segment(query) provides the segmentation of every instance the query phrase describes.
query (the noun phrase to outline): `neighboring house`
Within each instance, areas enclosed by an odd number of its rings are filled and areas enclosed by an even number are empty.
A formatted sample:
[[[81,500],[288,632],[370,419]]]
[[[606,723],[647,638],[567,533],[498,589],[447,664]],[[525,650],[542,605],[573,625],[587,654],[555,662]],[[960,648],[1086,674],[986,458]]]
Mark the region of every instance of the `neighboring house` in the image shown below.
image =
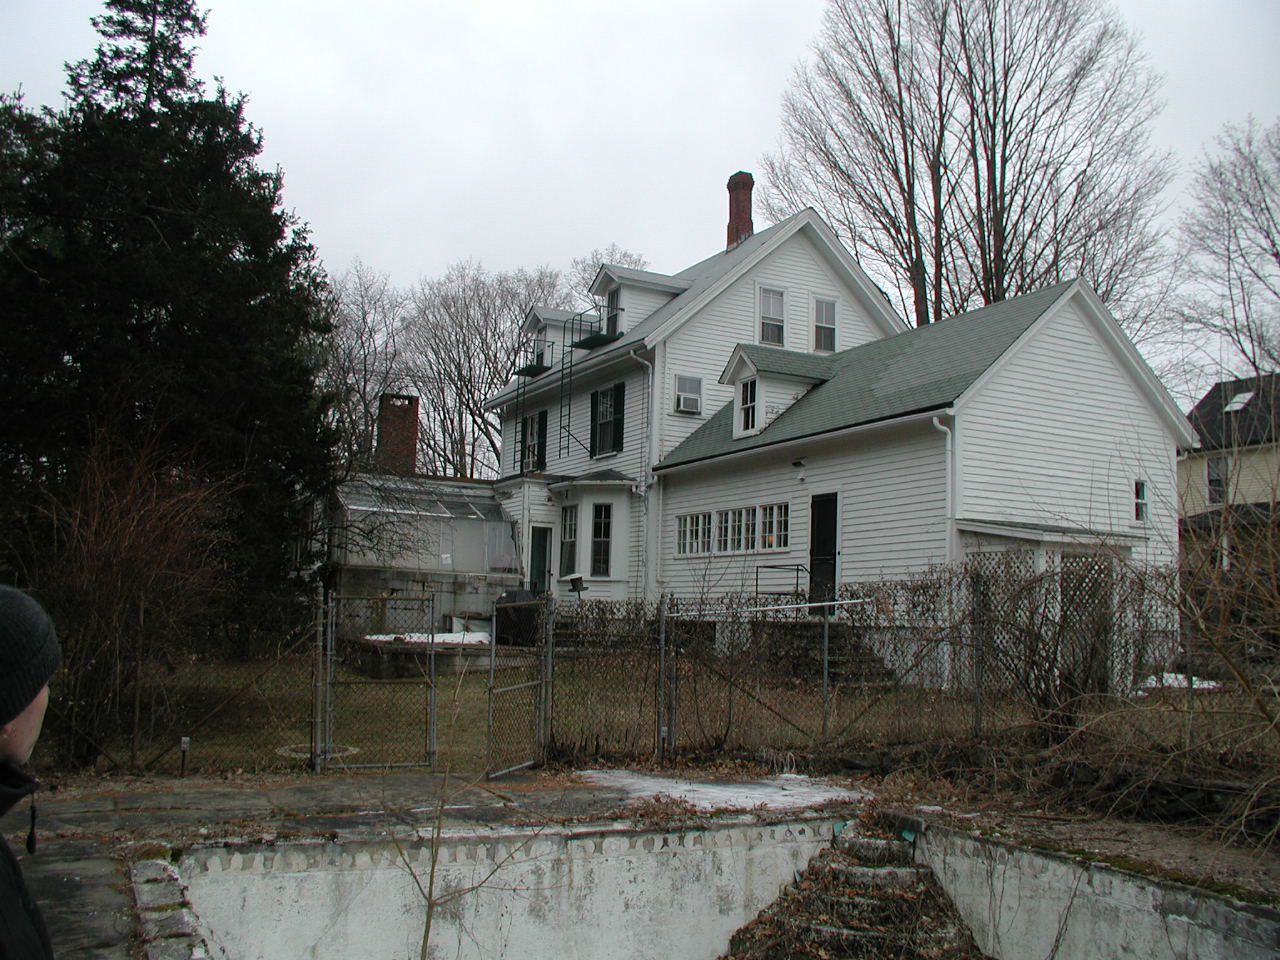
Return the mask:
[[[1187,450],[1179,463],[1179,484],[1185,552],[1189,558],[1197,547],[1211,550],[1217,566],[1230,566],[1232,554],[1237,553],[1251,540],[1245,533],[1271,528],[1280,478],[1280,376],[1276,373],[1219,382],[1209,390],[1188,415],[1199,438],[1199,449]]]
[[[384,396],[379,406],[378,471],[363,473],[339,486],[331,515],[329,539],[330,589],[335,594],[353,597],[433,597],[435,622],[414,625],[421,629],[450,629],[452,618],[486,615],[499,595],[519,585],[520,579],[511,522],[503,513],[490,482],[422,476],[415,473],[418,402],[416,397]]]
[[[895,577],[988,550],[1107,551],[1146,562],[1165,563],[1176,553],[1175,451],[1195,439],[1184,417],[1087,284],[1070,282],[916,330],[907,328],[820,217],[810,208],[758,234],[751,233],[749,174],[730,178],[729,248],[673,276],[603,265],[591,290],[604,304],[596,316],[531,309],[526,329],[534,345],[515,382],[490,401],[502,414],[504,447],[498,494],[517,524],[522,566],[536,586],[567,595],[570,574],[582,575],[590,599],[800,590],[823,596],[838,584]]]

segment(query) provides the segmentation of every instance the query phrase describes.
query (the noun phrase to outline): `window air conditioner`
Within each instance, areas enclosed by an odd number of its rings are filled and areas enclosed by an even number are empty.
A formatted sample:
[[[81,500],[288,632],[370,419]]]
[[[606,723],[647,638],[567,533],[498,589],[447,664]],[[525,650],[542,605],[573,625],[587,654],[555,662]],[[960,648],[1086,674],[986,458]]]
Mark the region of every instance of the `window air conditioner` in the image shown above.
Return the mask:
[[[676,411],[684,413],[700,413],[701,404],[699,396],[684,394],[677,395],[676,406]]]

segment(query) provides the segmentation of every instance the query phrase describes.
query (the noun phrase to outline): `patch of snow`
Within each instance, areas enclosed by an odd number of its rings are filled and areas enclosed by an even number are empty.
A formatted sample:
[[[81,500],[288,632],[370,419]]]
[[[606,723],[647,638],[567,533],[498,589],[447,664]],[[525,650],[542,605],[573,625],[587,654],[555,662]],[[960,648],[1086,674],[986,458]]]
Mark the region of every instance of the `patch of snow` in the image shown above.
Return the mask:
[[[1159,675],[1148,676],[1140,685],[1141,693],[1154,689],[1175,689],[1186,690],[1189,684],[1191,690],[1217,690],[1221,686],[1219,682],[1211,679],[1192,677],[1188,678],[1185,674],[1177,673],[1164,673]]]
[[[490,633],[476,632],[405,633],[401,634],[374,634],[363,637],[366,641],[385,643],[393,642],[400,643],[415,643],[445,645],[481,645],[488,646],[490,642]]]
[[[622,770],[588,770],[578,773],[581,778],[595,785],[625,792],[632,799],[664,795],[686,803],[699,810],[781,809],[807,808],[831,801],[849,801],[869,798],[870,794],[838,787],[823,780],[792,774],[776,776],[759,781],[736,783],[709,783],[646,775]]]

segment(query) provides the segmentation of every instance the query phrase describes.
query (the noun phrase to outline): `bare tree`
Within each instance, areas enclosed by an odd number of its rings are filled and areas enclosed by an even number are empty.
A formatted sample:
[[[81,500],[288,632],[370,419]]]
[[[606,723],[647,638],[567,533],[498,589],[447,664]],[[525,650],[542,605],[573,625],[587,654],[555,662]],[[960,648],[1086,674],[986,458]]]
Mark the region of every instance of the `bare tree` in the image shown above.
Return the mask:
[[[401,328],[405,321],[408,297],[390,283],[389,277],[356,260],[352,267],[333,282],[331,304],[333,323],[327,344],[320,385],[335,398],[331,414],[340,433],[346,462],[340,465],[344,476],[369,467],[373,461],[379,400],[380,395],[397,390],[401,379]]]
[[[1218,153],[1204,157],[1193,185],[1194,205],[1182,223],[1187,259],[1188,296],[1179,313],[1188,328],[1206,333],[1215,341],[1224,341],[1236,355],[1235,367],[1241,362],[1255,374],[1280,369],[1280,118],[1263,130],[1252,120],[1243,127],[1228,125],[1218,139]]]
[[[596,248],[585,254],[572,259],[565,281],[568,287],[568,293],[573,299],[575,306],[587,309],[595,308],[596,303],[588,291],[602,264],[609,264],[645,270],[649,264],[643,256],[611,242],[604,248]]]
[[[546,267],[490,273],[475,261],[455,263],[441,278],[420,281],[411,294],[412,306],[404,332],[407,354],[405,369],[407,379],[422,399],[421,459],[427,472],[458,477],[483,477],[497,474],[501,445],[500,424],[496,414],[483,408],[486,399],[509,382],[516,367],[523,320],[530,305],[568,306],[569,298],[559,271]]]
[[[1077,275],[1086,277],[1125,321],[1136,291],[1157,276],[1162,262],[1152,222],[1171,166],[1149,146],[1148,127],[1158,110],[1157,82],[1122,23],[1096,0],[831,0],[813,60],[799,68],[783,104],[783,135],[779,152],[765,158],[767,211],[776,217],[812,204],[842,233],[872,275],[895,292],[899,305],[919,325]]]

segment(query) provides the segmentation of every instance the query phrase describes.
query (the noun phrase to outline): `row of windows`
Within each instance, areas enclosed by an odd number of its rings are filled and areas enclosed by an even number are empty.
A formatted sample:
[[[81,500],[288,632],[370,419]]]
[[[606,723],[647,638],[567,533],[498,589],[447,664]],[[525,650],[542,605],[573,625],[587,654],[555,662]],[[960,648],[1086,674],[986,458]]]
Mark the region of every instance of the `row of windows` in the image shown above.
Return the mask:
[[[780,346],[785,345],[785,290],[761,287],[760,292],[759,315],[759,343]],[[831,299],[816,298],[813,302],[814,306],[813,325],[813,345],[815,351],[834,352],[836,348],[836,302]]]
[[[677,517],[677,554],[685,556],[698,554],[750,552],[760,550],[786,549],[789,545],[789,503],[776,503],[757,506],[741,507],[711,512],[684,515]]]

